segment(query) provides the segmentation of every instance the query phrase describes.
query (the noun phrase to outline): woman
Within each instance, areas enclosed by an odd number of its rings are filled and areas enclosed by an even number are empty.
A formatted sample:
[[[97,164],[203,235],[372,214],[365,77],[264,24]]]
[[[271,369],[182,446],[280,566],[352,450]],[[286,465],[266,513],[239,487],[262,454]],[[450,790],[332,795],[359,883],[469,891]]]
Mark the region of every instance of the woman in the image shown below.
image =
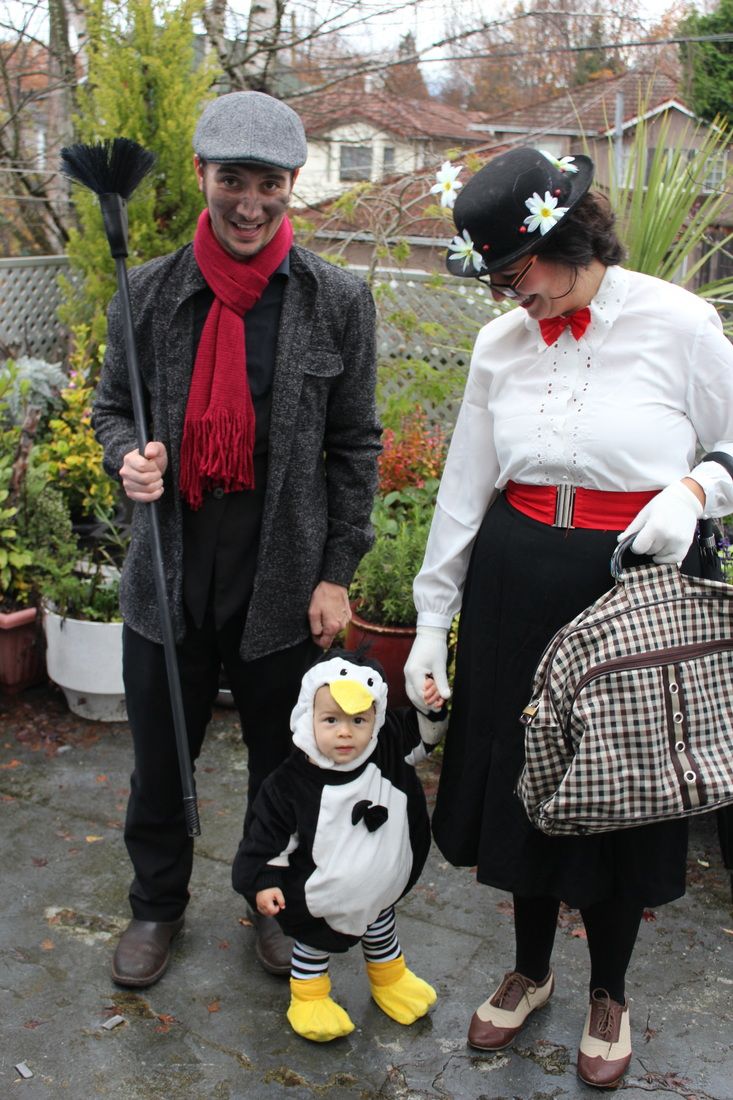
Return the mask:
[[[497,1050],[512,1042],[531,1012],[545,1004],[555,988],[550,962],[560,900],[581,910],[590,952],[589,1002],[578,1055],[579,1076],[599,1088],[617,1086],[630,1063],[631,1049],[625,978],[644,907],[661,905],[685,893],[686,822],[678,821],[582,838],[549,838],[532,828],[513,790],[523,763],[522,707],[529,701],[533,671],[552,634],[610,587],[609,561],[620,534],[636,534],[632,551],[658,562],[683,561],[687,572],[699,571],[696,521],[733,511],[733,481],[717,462],[693,463],[697,445],[733,453],[733,350],[712,307],[679,287],[619,267],[622,252],[606,200],[590,191],[594,165],[586,156],[557,159],[526,146],[497,157],[473,177],[457,198],[449,271],[486,282],[495,301],[514,299],[519,306],[483,328],[476,341],[467,385],[444,472],[423,566],[414,586],[419,631],[406,667],[408,695],[418,707],[423,676],[433,674],[440,694],[447,696],[446,635],[453,615],[461,609],[453,707],[433,825],[434,836],[445,857],[458,866],[477,866],[477,879],[513,894],[516,948],[514,967],[472,1018],[468,1041],[478,1049]]]

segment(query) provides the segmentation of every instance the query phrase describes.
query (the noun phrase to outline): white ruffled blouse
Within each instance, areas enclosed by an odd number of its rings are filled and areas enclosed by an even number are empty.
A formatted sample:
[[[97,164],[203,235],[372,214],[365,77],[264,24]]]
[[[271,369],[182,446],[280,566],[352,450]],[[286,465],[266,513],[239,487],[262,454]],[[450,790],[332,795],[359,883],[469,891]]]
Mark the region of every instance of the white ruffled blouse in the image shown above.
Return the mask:
[[[733,482],[724,468],[713,461],[694,465],[698,449],[733,452],[733,348],[713,307],[688,291],[656,278],[614,266],[608,268],[591,306],[591,324],[578,342],[566,328],[554,345],[546,346],[536,323],[520,307],[497,318],[482,329],[475,343],[466,389],[449,450],[422,569],[414,583],[419,625],[448,626],[459,609],[472,543],[488,507],[508,481],[549,485],[567,484],[609,491],[658,490],[691,473],[706,493],[705,516],[720,516],[733,512]]]

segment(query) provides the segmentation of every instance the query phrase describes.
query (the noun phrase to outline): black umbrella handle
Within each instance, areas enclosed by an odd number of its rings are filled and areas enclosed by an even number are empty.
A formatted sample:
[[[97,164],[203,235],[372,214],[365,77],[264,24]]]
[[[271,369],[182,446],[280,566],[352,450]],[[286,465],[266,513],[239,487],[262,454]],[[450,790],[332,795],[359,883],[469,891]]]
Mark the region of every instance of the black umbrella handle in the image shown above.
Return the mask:
[[[183,796],[184,813],[189,837],[199,836],[201,832],[196,794],[190,756],[175,642],[166,587],[158,504],[157,499],[146,506],[150,526],[153,573],[160,621]],[[139,452],[142,456],[148,440],[144,399],[135,341],[126,265],[123,257],[115,258],[123,331],[134,417]]]

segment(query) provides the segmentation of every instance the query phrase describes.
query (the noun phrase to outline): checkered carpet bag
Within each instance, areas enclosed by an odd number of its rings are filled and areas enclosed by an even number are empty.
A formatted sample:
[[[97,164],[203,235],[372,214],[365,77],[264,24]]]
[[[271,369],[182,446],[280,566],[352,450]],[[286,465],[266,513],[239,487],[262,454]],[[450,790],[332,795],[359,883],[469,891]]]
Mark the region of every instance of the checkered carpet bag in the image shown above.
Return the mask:
[[[525,727],[526,763],[518,781],[517,792],[533,825],[550,835],[578,835],[615,830],[701,813],[733,802],[733,585],[686,576],[674,565],[645,565],[621,569],[622,543],[611,562],[617,585],[558,632],[547,647],[535,674],[532,698],[520,718]]]

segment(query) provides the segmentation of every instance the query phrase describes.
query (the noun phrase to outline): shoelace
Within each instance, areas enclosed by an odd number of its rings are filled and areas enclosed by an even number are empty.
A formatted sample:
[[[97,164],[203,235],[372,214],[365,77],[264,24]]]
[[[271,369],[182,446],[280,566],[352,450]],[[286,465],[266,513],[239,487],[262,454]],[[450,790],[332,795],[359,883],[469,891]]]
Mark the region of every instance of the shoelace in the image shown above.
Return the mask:
[[[492,999],[492,1003],[497,1007],[503,1007],[503,1004],[513,986],[518,986],[521,990],[520,1001],[522,996],[529,1000],[529,994],[536,991],[538,985],[517,972],[508,972],[505,976],[496,993]]]
[[[614,1041],[614,1034],[616,1030],[616,1023],[623,1008],[612,1001],[609,995],[605,992],[600,998],[593,994],[593,1008],[599,1010],[600,1018],[596,1020],[594,1028],[593,1023],[591,1019],[590,1033],[595,1033],[599,1038],[607,1039],[610,1043]]]

